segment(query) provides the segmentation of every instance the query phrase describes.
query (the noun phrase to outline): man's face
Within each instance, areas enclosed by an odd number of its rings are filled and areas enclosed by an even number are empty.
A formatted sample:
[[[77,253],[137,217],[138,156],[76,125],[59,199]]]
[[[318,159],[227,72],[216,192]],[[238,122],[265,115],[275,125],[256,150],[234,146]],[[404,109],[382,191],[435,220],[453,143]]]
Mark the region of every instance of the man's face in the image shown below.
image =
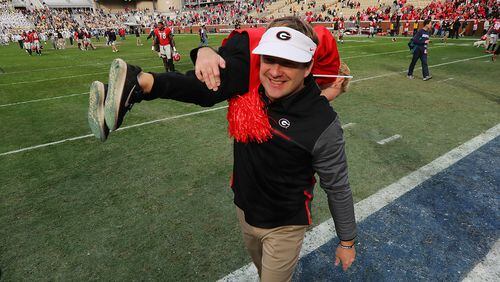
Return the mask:
[[[295,93],[302,89],[304,85],[304,78],[310,74],[312,67],[311,63],[308,68],[302,63],[295,62],[271,56],[262,55],[259,76],[261,82],[265,90],[266,96],[272,101]]]

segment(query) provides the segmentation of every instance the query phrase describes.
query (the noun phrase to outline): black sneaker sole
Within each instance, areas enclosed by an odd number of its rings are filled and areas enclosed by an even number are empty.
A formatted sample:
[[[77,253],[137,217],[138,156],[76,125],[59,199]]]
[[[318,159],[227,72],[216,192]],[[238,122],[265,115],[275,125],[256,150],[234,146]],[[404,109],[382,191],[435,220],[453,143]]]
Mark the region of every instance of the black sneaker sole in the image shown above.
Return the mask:
[[[115,59],[112,63],[110,68],[109,77],[108,91],[105,104],[105,120],[108,127],[111,131],[116,130],[118,126],[118,121],[120,110],[126,110],[121,108],[120,104],[124,94],[123,92],[127,74],[127,66],[126,62],[121,59]]]
[[[109,134],[109,129],[105,122],[104,111],[104,106],[106,95],[106,91],[105,86],[102,82],[98,81],[94,81],[90,87],[89,97],[88,120],[89,127],[96,138],[103,142],[106,141]]]

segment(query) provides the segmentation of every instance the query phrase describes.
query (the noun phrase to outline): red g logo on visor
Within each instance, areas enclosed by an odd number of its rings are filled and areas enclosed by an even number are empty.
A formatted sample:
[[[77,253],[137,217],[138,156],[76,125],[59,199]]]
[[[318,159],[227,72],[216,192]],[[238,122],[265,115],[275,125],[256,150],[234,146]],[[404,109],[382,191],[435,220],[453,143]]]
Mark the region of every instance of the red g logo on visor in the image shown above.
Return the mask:
[[[288,32],[284,31],[281,31],[276,34],[276,37],[281,40],[288,40],[292,37],[291,36]]]

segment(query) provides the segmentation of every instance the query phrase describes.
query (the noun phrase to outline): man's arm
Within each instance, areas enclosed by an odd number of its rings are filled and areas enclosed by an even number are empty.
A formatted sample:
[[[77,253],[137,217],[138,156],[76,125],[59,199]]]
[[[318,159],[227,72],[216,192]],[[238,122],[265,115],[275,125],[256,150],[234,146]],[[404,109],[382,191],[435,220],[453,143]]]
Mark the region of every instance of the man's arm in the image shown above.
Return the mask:
[[[218,52],[209,47],[201,47],[192,50],[190,54],[192,60],[195,65],[195,73],[198,79],[206,84],[208,88],[214,91],[218,91],[227,94],[242,94],[248,92],[250,71],[250,60],[249,39],[247,35],[238,33],[229,38],[224,46],[220,47]],[[219,90],[220,86],[224,90]]]
[[[354,260],[355,256],[354,240],[357,234],[352,193],[349,185],[347,163],[344,146],[343,133],[338,116],[327,129],[322,134],[316,143],[313,152],[313,166],[320,179],[320,184],[327,195],[329,207],[335,226],[337,234],[341,242],[336,251],[336,266],[341,261],[344,270],[348,269]]]
[[[246,36],[246,39],[236,40],[229,45],[229,40],[226,48],[221,48],[220,52],[221,56],[225,59],[227,67],[221,73],[221,84],[217,91],[214,92],[207,88],[205,84],[196,78],[194,71],[189,71],[185,74],[173,72],[161,73],[153,73],[152,77],[146,74],[153,82],[148,84],[152,85],[151,90],[144,95],[144,100],[150,100],[158,98],[171,99],[184,102],[196,104],[207,107],[228,99],[238,94],[242,94],[248,92],[249,76],[249,62],[248,39]]]

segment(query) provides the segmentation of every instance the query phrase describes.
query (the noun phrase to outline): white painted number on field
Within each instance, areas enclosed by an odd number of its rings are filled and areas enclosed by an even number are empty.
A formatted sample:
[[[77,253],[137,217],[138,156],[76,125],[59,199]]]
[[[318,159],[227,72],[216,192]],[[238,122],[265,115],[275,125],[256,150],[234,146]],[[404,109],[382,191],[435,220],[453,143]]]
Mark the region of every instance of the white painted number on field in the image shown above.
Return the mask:
[[[394,135],[385,139],[378,141],[377,142],[378,144],[383,145],[387,143],[391,142],[398,139],[402,137],[401,135],[397,134],[395,135]]]

